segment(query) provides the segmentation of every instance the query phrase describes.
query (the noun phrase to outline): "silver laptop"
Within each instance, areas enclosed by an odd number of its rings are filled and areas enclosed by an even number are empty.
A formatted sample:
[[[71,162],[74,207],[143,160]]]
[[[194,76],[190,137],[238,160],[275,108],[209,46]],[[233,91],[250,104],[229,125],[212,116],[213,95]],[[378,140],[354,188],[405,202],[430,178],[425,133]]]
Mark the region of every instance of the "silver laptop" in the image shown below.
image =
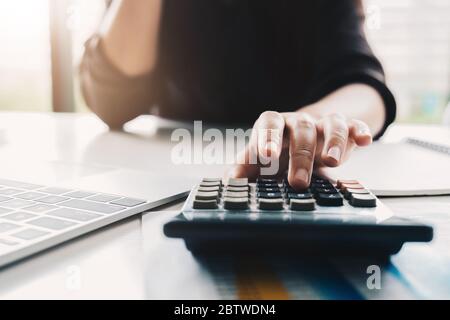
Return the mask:
[[[150,173],[125,169],[117,169],[104,173],[89,175],[83,178],[54,185],[46,185],[21,179],[21,180],[0,177],[0,268],[11,263],[61,243],[125,218],[171,202],[186,196],[194,182],[187,178],[183,178],[157,173]]]

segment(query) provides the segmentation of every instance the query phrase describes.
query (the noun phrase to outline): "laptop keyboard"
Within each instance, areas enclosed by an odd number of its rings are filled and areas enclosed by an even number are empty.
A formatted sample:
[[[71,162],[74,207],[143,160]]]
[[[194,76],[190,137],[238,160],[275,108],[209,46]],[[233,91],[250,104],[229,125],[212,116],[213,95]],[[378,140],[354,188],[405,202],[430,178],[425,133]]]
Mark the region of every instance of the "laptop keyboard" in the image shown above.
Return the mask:
[[[117,195],[105,194],[79,190],[45,186],[4,179],[0,179],[0,266],[8,262],[8,255],[33,245],[39,245],[39,242],[59,236],[64,236],[65,240],[97,228],[135,213],[145,211],[148,204],[146,200],[130,198]],[[91,228],[86,228],[87,224]]]

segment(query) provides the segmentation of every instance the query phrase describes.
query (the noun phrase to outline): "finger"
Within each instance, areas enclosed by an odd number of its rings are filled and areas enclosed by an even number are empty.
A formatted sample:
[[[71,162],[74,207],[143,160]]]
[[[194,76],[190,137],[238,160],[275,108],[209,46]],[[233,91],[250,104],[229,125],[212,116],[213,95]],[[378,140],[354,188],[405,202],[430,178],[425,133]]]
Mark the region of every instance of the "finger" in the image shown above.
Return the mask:
[[[323,121],[324,139],[324,147],[322,153],[322,162],[326,165],[332,167],[338,166],[342,161],[343,156],[345,153],[348,139],[349,131],[348,126],[344,117],[338,114],[337,114],[326,117]]]
[[[281,153],[282,147],[283,138],[283,134],[285,123],[283,117],[279,112],[267,111],[262,113],[256,123],[254,128],[257,134],[257,143],[258,155],[264,164],[266,164],[271,160],[278,159]]]
[[[349,129],[350,131],[349,136],[355,141],[356,145],[361,146],[366,146],[372,143],[372,135],[368,126],[365,122],[358,120],[354,119],[349,122]]]
[[[291,186],[296,189],[304,189],[308,187],[313,169],[314,160],[316,145],[316,140],[317,136],[315,123],[313,119],[307,115],[302,114],[288,117],[286,120],[286,127],[288,128],[290,141],[289,148],[289,156],[290,154],[288,180]]]

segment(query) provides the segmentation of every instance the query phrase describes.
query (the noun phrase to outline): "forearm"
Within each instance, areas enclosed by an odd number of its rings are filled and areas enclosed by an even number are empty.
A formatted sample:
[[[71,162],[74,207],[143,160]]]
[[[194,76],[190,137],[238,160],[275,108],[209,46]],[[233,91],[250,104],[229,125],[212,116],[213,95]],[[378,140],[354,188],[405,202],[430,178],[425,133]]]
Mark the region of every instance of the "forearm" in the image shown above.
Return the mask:
[[[100,31],[100,35],[102,39],[102,43],[105,54],[115,67],[126,75],[131,77],[141,75],[152,71],[156,63],[158,49],[157,47],[161,12],[162,0],[115,0],[105,19]]]
[[[349,119],[357,119],[366,123],[369,127],[373,136],[380,132],[385,122],[386,114],[383,100],[377,91],[368,85],[362,84],[350,84],[339,89],[333,92],[319,101],[307,107],[300,109],[300,111],[308,113],[316,118],[321,118],[330,114],[336,113],[340,113],[344,115]]]

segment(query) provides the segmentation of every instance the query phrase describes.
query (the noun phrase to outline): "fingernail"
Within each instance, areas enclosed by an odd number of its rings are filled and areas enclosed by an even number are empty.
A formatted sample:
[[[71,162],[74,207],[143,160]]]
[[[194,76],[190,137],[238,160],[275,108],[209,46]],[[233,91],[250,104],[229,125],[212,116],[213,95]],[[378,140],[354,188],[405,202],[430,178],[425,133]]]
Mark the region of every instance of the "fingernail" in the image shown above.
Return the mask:
[[[341,151],[339,147],[335,146],[332,146],[328,151],[328,156],[332,157],[333,158],[337,161],[339,162],[341,157]]]
[[[266,150],[266,156],[271,157],[276,156],[278,151],[278,144],[272,141],[267,143],[265,148]]]
[[[366,128],[360,128],[358,133],[361,135],[370,135],[370,131]]]
[[[295,176],[295,179],[298,180],[304,181],[306,183],[310,182],[309,181],[309,174],[307,170],[303,168],[298,170]]]

